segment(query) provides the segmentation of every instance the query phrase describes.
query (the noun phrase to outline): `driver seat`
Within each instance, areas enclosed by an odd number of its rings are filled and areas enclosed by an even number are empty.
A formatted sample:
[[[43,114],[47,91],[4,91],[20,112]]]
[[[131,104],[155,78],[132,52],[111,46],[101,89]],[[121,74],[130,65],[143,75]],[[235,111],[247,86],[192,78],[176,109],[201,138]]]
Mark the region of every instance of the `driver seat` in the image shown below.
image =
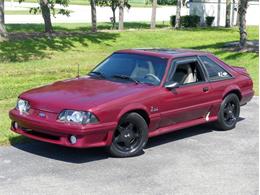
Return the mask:
[[[138,61],[131,75],[132,78],[144,78],[145,76],[145,75],[149,74],[153,74],[155,73],[153,65],[149,62],[145,62],[143,60],[140,64]]]

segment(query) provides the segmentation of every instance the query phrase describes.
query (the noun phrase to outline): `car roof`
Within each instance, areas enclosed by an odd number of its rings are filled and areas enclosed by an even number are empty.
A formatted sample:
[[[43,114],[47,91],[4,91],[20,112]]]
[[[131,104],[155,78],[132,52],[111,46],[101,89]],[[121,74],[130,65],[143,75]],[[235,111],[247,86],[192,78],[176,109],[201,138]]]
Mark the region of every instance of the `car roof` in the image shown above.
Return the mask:
[[[199,50],[185,49],[179,49],[161,48],[138,48],[134,49],[129,49],[119,50],[114,53],[125,53],[132,54],[147,55],[159,57],[164,58],[170,58],[181,57],[199,55],[205,55],[209,54],[208,52],[198,51]]]

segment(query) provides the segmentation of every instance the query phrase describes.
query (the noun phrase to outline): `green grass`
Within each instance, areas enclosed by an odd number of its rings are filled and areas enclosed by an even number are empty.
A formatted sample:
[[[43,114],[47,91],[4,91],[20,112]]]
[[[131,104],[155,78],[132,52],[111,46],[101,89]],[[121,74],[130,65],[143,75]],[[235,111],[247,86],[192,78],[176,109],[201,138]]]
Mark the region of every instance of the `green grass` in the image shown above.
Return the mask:
[[[250,73],[254,81],[254,88],[258,95],[258,64],[259,58],[258,54],[252,53],[228,52],[221,49],[224,43],[232,41],[237,41],[239,37],[238,29],[234,28],[229,29],[221,28],[196,28],[198,29],[173,30],[169,29],[149,30],[142,30],[119,32],[115,31],[107,32],[100,32],[96,34],[55,38],[42,38],[2,42],[0,44],[0,139],[0,143],[3,144],[10,142],[20,142],[22,138],[9,131],[10,121],[8,117],[8,111],[15,106],[16,100],[18,95],[25,90],[59,80],[67,78],[75,77],[77,73],[77,63],[81,65],[80,74],[84,75],[95,65],[114,51],[119,49],[128,48],[156,47],[173,48],[190,48],[203,50],[211,52],[229,64],[246,67]],[[7,25],[7,29],[12,32],[18,31],[22,32],[41,31],[43,27],[40,25]],[[54,26],[56,30],[66,30],[70,31],[89,30],[87,24],[62,24]],[[253,40],[258,39],[258,27],[249,27],[248,30],[249,39]],[[150,27],[146,24],[141,24],[131,23],[125,25],[128,27],[139,26]],[[109,24],[101,24],[104,26]]]
[[[5,15],[29,15],[29,13],[30,15],[29,10],[6,10],[4,11]]]
[[[29,7],[28,10],[5,10],[5,15],[39,15],[42,13],[38,12],[36,14],[32,13],[29,12]],[[55,13],[58,13],[59,9],[55,9]],[[73,11],[70,11],[70,13],[73,13]]]

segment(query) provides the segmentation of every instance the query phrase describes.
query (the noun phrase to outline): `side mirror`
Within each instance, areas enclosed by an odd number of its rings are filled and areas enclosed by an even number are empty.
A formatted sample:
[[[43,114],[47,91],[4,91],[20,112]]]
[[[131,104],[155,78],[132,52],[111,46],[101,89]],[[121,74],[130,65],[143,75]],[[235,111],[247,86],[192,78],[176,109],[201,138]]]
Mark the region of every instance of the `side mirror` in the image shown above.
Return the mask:
[[[172,82],[167,82],[164,87],[167,89],[171,90],[179,87],[181,85],[177,82],[171,81]]]

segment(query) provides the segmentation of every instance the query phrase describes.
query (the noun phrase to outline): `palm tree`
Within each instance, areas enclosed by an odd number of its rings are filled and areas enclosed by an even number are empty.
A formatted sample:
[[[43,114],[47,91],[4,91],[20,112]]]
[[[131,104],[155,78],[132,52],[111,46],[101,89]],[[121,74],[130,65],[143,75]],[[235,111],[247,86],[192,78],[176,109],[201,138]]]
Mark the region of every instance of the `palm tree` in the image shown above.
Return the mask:
[[[238,6],[239,22],[240,39],[240,47],[241,49],[245,47],[246,45],[247,40],[246,23],[246,14],[248,6],[248,0],[240,0],[239,7]]]
[[[123,30],[124,28],[124,0],[120,0],[119,5],[119,24],[118,28],[119,30]]]
[[[98,31],[97,30],[97,26],[96,22],[97,24],[96,15],[96,7],[95,0],[90,0],[91,10],[91,15],[92,27],[91,31],[94,32]]]
[[[226,0],[226,18],[225,27],[230,27],[230,23],[231,13],[231,0]]]
[[[181,8],[182,0],[177,0],[176,14],[175,27],[176,28],[180,28],[181,26]]]
[[[151,22],[151,26],[150,24],[151,29],[154,29],[156,25],[156,14],[157,0],[153,0],[152,5],[152,11]]]
[[[0,39],[7,36],[7,32],[6,31],[5,26],[4,22],[5,24],[4,17],[4,0],[0,0]]]

